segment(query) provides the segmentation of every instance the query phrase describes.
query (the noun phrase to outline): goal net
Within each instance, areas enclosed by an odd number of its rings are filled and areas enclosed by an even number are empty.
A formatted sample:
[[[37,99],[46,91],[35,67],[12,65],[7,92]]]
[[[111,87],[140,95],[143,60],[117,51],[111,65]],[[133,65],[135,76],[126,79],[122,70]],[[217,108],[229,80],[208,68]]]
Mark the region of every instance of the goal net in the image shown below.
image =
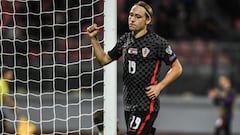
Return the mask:
[[[98,39],[103,46],[104,30],[104,4],[103,0],[8,0],[0,0],[0,42],[1,76],[4,69],[11,69],[14,73],[14,79],[8,80],[9,88],[8,96],[14,101],[16,107],[12,107],[3,102],[1,106],[1,113],[4,117],[5,122],[1,121],[3,132],[16,134],[20,127],[21,120],[19,114],[24,117],[27,122],[26,131],[32,127],[29,124],[35,127],[35,134],[93,134],[97,131],[97,126],[93,120],[93,114],[97,111],[104,109],[104,91],[103,69],[96,61],[90,40],[86,32],[86,28],[93,23],[97,23],[100,28]]]

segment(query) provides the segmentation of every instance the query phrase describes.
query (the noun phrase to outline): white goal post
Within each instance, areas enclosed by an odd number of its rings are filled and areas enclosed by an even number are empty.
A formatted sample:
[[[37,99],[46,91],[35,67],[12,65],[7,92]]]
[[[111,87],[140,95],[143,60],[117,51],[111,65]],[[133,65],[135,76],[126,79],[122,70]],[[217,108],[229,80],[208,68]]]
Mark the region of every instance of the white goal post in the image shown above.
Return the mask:
[[[105,67],[104,70],[104,83],[105,81],[104,90],[104,118],[104,123],[105,127],[104,134],[107,135],[117,135],[117,66],[116,62],[113,62]],[[111,49],[116,42],[117,38],[117,17],[116,19],[117,13],[117,0],[105,0],[104,5],[104,16],[105,14],[104,21],[104,30],[105,28],[104,35],[104,42],[105,46],[104,47],[106,51]]]

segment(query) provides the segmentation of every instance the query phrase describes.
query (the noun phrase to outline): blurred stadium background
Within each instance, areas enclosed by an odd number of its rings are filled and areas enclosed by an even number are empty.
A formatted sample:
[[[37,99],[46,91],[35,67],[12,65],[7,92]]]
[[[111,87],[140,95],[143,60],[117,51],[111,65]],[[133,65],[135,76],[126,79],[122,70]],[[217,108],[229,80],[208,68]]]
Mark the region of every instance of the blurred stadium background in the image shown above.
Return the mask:
[[[185,135],[189,134],[196,135],[209,135],[213,133],[214,124],[217,117],[218,112],[217,108],[213,106],[212,101],[206,96],[209,89],[217,86],[217,79],[220,74],[225,74],[230,76],[232,81],[232,85],[235,89],[237,94],[237,98],[234,111],[235,115],[232,127],[234,133],[240,135],[240,100],[239,96],[240,92],[240,44],[240,0],[234,0],[229,1],[223,0],[146,0],[149,4],[153,6],[155,16],[154,23],[150,28],[154,31],[171,42],[174,50],[183,65],[184,72],[180,78],[168,87],[160,97],[162,106],[157,120],[155,124],[158,133],[162,135]],[[1,13],[1,25],[8,26],[1,29],[1,39],[16,39],[25,40],[28,38],[37,40],[50,38],[54,36],[59,37],[63,37],[67,34],[72,35],[79,33],[79,22],[66,23],[66,13],[62,12],[58,12],[55,19],[52,18],[52,14],[32,14],[28,16],[29,24],[33,26],[37,26],[35,29],[28,28],[27,34],[20,28],[15,32],[16,37],[12,36],[14,27],[13,16]],[[29,46],[25,46],[25,42],[11,42],[7,40],[2,40],[1,48],[1,52],[10,53],[17,49],[18,54],[1,56],[1,66],[5,65],[9,67],[20,65],[24,67],[28,65],[37,67],[54,62],[47,53],[40,59],[37,54],[41,51],[46,52],[53,49],[51,45],[53,41],[58,45],[55,49],[59,51],[63,50],[67,42],[61,38],[52,40],[45,40],[41,42],[41,48],[37,42],[27,41]],[[49,81],[41,82],[41,86],[33,81],[28,85],[19,81],[11,85],[18,86],[21,93],[26,89],[30,89],[33,93],[39,93],[40,86],[43,93],[53,91],[55,88],[61,91],[66,91],[66,87],[70,89],[76,89],[79,85],[79,80],[73,77],[68,87],[63,80],[54,79],[56,85],[55,86]],[[118,21],[117,34],[119,36],[128,30],[127,22],[128,12],[131,6],[137,0],[117,0],[118,6],[117,23]],[[68,7],[65,0],[42,0],[44,11],[49,11],[61,9],[66,10],[84,4],[92,3],[94,0],[86,0],[79,2],[72,0],[68,0]],[[90,58],[92,55],[92,50],[90,46],[82,49],[81,54],[76,51],[72,51],[69,55],[69,61],[65,61],[66,54],[60,52],[55,58],[57,64],[64,64]],[[43,72],[43,78],[47,79],[52,76],[53,68],[46,67],[39,70],[34,69],[26,70],[19,68],[15,68],[17,74],[16,78],[33,79],[39,80],[38,72]],[[125,130],[122,105],[121,60],[118,63],[118,115],[120,132]],[[55,66],[54,71],[61,77],[67,77],[62,70],[69,70],[69,74],[75,75],[79,73],[79,69],[88,71],[89,63],[82,62],[81,66],[72,64],[64,68]],[[103,12],[103,1],[96,1],[94,7],[82,7],[81,13],[82,17],[88,16],[93,8],[97,14]],[[82,38],[70,38],[68,41],[69,48],[77,48],[80,42],[83,46],[91,43],[86,35],[80,35]],[[19,97],[19,104],[25,105],[24,99],[30,100],[34,107],[38,108],[41,104],[37,98],[33,95],[32,97]],[[1,0],[1,10],[7,12],[13,12],[12,1],[5,0]],[[33,13],[39,13],[39,2],[35,1],[28,1],[29,10]],[[16,12],[23,13],[25,12],[26,3],[21,1],[15,1]],[[70,101],[64,102],[69,99],[60,93],[57,97],[62,98],[63,104],[79,102],[79,99],[73,94]],[[92,76],[83,75],[80,79],[81,85],[89,85]],[[25,17],[20,15],[15,17],[20,26],[26,26]],[[51,28],[38,26],[52,24],[53,20],[60,24],[66,24],[61,26],[57,25],[54,28],[55,35]],[[81,31],[84,31],[92,22],[88,20],[81,20]],[[51,99],[52,95],[46,95],[41,97],[45,104],[53,104]],[[69,20],[74,20],[79,11],[72,10],[68,12]],[[94,22],[103,25],[103,15],[95,16]],[[94,74],[94,80],[102,80],[102,70],[98,73]],[[52,118],[51,111],[45,110],[42,114],[47,117]],[[99,90],[98,94],[102,92],[102,83],[94,88]],[[73,106],[67,111],[74,112],[80,109]],[[67,128],[66,125],[57,124],[56,128]],[[30,51],[29,60],[26,60],[25,55],[28,50]],[[33,119],[39,115],[33,110],[24,110],[27,111],[33,111]],[[88,105],[81,105],[87,110],[91,110]],[[47,120],[44,126],[46,129],[55,127],[47,126]],[[74,125],[70,129],[77,129],[79,125]],[[83,94],[88,95],[87,90],[82,90]],[[163,64],[162,76],[166,70]],[[41,23],[38,22],[40,16]],[[30,34],[30,38],[25,36]],[[99,35],[101,40],[103,35]],[[101,107],[101,104],[95,106]],[[54,108],[57,110],[63,108]],[[26,78],[26,74],[30,75]],[[41,64],[40,60],[44,61]]]

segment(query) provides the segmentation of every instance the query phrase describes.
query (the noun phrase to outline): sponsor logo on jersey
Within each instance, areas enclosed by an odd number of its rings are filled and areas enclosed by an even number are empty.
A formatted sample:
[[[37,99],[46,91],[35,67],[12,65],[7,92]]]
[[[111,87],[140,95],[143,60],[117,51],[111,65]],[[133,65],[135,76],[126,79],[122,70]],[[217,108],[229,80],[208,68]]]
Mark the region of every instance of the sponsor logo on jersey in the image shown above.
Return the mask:
[[[149,54],[150,51],[151,50],[146,47],[145,47],[143,48],[142,49],[142,53],[143,57],[147,57],[148,53]]]
[[[136,105],[127,105],[124,107],[128,110],[135,110],[140,106]]]
[[[138,54],[138,49],[136,48],[129,48],[128,50],[128,54]]]

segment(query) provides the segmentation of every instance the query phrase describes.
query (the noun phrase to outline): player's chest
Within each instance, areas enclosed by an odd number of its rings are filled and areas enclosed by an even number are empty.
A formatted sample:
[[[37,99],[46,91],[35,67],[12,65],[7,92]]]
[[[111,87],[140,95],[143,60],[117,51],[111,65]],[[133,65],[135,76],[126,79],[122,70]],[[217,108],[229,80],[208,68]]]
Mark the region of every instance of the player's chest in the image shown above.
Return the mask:
[[[152,44],[146,44],[136,43],[134,44],[129,44],[129,45],[124,47],[123,49],[123,53],[124,59],[139,60],[141,60],[154,59],[152,58],[156,57],[156,50]]]

